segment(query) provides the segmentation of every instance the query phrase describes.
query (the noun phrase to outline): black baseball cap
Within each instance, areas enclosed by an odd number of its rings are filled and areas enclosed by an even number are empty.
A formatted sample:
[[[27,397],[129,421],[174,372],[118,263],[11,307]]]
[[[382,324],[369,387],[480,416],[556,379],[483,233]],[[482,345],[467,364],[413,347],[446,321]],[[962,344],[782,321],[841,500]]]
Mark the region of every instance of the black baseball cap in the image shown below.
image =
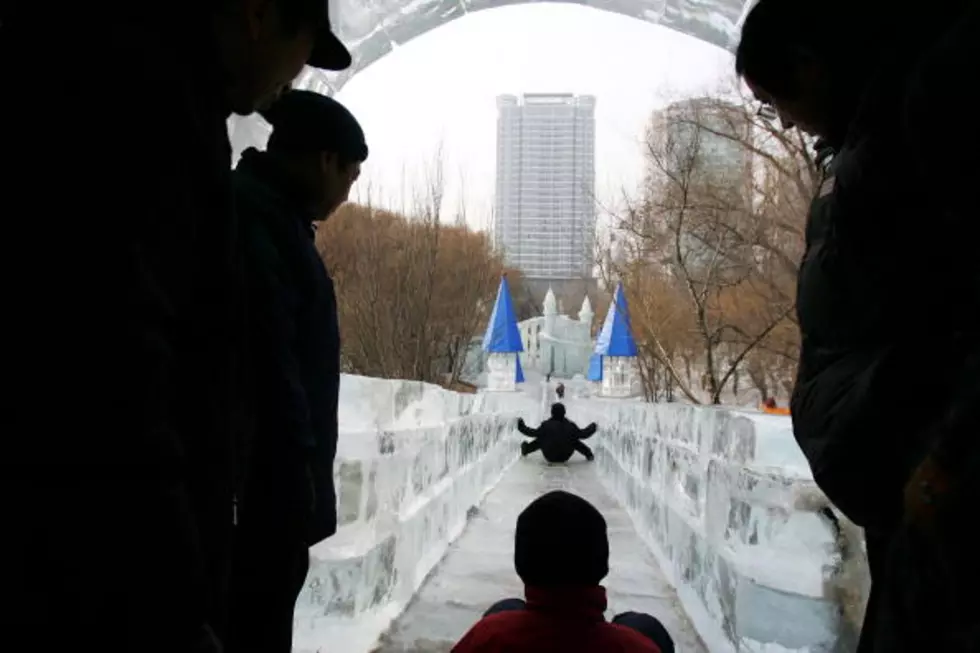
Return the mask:
[[[323,17],[316,33],[314,49],[306,65],[313,67],[333,71],[341,71],[350,67],[352,63],[352,55],[332,30],[328,0],[321,0],[323,4]]]

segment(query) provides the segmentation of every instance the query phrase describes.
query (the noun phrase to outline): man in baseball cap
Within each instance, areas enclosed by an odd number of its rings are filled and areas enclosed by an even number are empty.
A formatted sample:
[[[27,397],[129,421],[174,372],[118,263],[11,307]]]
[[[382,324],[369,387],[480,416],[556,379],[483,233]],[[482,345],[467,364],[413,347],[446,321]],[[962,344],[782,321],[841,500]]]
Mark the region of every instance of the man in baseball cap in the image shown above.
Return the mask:
[[[341,71],[350,67],[352,60],[351,54],[335,34],[332,27],[329,14],[328,2],[324,0],[313,0],[320,2],[323,6],[323,15],[321,23],[316,32],[314,47],[308,62],[308,66],[333,71]]]
[[[255,420],[243,370],[248,361],[244,273],[237,212],[233,200],[227,120],[232,113],[248,115],[277,96],[308,64],[337,71],[350,65],[350,55],[332,32],[326,0],[178,0],[165,4],[142,2],[48,3],[24,1],[0,3],[0,79],[19,91],[0,104],[0,123],[12,126],[0,151],[4,174],[0,214],[13,217],[32,206],[32,219],[12,220],[7,240],[18,243],[19,255],[3,259],[3,295],[14,319],[1,352],[6,372],[25,381],[12,393],[5,423],[28,434],[8,454],[21,473],[5,475],[2,496],[19,498],[3,518],[16,537],[2,538],[2,559],[19,561],[0,588],[5,620],[16,631],[37,632],[49,627],[52,613],[75,647],[109,653],[219,653],[226,631],[227,579],[240,503],[244,506],[242,469],[248,457],[243,446]],[[72,150],[99,154],[55,182],[51,156],[66,147],[64,137],[50,125],[72,122]],[[100,217],[70,239],[51,238],[51,223],[69,211]],[[51,412],[45,370],[55,370],[72,391],[59,411]],[[70,275],[39,274],[27,261],[58,261]],[[73,555],[60,555],[53,547],[70,532]],[[68,202],[37,202],[56,186]],[[55,327],[63,315],[74,315],[70,331]],[[58,70],[58,85],[36,71]]]

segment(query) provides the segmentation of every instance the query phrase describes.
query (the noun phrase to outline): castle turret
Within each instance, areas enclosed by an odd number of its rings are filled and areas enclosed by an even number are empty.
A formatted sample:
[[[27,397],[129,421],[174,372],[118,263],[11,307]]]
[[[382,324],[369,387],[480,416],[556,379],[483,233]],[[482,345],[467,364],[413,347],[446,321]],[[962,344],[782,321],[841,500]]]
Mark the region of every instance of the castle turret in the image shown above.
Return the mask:
[[[636,362],[637,348],[632,332],[627,301],[622,284],[618,284],[615,290],[613,299],[602,328],[597,338],[587,377],[591,381],[601,382],[601,395],[624,397],[631,395],[637,378]]]
[[[584,299],[578,315],[581,323],[588,325],[591,330],[594,314],[589,297],[586,295]]]
[[[498,293],[484,337],[483,348],[487,353],[488,381],[488,390],[512,391],[516,389],[516,384],[525,381],[519,355],[524,350],[515,316],[506,275],[503,275],[498,289]]]
[[[557,303],[555,296],[550,285],[543,303],[543,313],[545,320],[544,333],[551,336],[555,335],[555,330],[556,318],[558,314]]]

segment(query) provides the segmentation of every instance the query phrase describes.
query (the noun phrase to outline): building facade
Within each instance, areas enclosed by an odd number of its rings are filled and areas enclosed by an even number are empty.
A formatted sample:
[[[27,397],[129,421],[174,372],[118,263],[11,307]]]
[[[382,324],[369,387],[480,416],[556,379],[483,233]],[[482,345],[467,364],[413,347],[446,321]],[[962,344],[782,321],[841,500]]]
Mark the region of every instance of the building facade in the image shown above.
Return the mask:
[[[498,96],[496,187],[493,238],[495,247],[502,252],[507,263],[521,270],[526,278],[555,280],[593,278],[593,269],[596,214],[595,203],[595,97],[569,94],[526,94],[520,97],[508,95]]]
[[[716,184],[726,182],[743,190],[751,184],[752,154],[746,145],[752,142],[752,125],[743,108],[731,103],[715,98],[693,98],[672,103],[654,114],[653,127],[668,143],[664,149],[666,154],[675,160],[666,163],[677,171],[691,166],[699,173],[710,178]]]
[[[752,147],[753,141],[752,124],[744,108],[717,98],[693,98],[673,103],[654,113],[652,125],[653,145],[659,159],[650,174],[662,197],[656,200],[665,207],[684,207],[686,225],[679,244],[689,272],[699,276],[728,274],[728,253],[732,248],[729,232],[715,226],[720,222],[730,222],[752,210],[754,179]],[[665,209],[668,214],[679,209]]]

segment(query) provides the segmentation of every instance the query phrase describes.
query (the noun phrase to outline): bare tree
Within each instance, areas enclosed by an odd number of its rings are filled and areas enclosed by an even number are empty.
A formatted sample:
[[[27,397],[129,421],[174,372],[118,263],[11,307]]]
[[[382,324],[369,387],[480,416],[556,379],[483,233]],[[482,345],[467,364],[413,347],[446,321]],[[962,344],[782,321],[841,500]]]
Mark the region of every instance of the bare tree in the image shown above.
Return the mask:
[[[671,395],[674,387],[694,402],[703,393],[711,403],[720,403],[723,390],[733,384],[742,366],[764,398],[779,384],[778,379],[759,372],[778,367],[780,379],[792,367],[798,348],[798,334],[794,324],[795,280],[802,248],[806,209],[820,180],[820,173],[802,136],[782,131],[757,115],[750,104],[706,97],[673,104],[653,117],[646,139],[646,177],[640,199],[626,201],[626,209],[619,214],[616,254],[604,260],[608,271],[628,281],[632,290],[633,324],[641,350],[642,374],[649,393]],[[657,294],[649,300],[641,289]],[[659,378],[669,376],[669,385]]]
[[[414,208],[409,216],[355,204],[345,205],[317,234],[318,247],[333,276],[337,291],[342,337],[342,361],[346,372],[389,378],[405,378],[453,384],[458,379],[469,343],[480,323],[486,320],[502,266],[485,235],[469,230],[462,206],[448,225],[444,219],[441,168],[433,167],[426,184],[416,196]]]

